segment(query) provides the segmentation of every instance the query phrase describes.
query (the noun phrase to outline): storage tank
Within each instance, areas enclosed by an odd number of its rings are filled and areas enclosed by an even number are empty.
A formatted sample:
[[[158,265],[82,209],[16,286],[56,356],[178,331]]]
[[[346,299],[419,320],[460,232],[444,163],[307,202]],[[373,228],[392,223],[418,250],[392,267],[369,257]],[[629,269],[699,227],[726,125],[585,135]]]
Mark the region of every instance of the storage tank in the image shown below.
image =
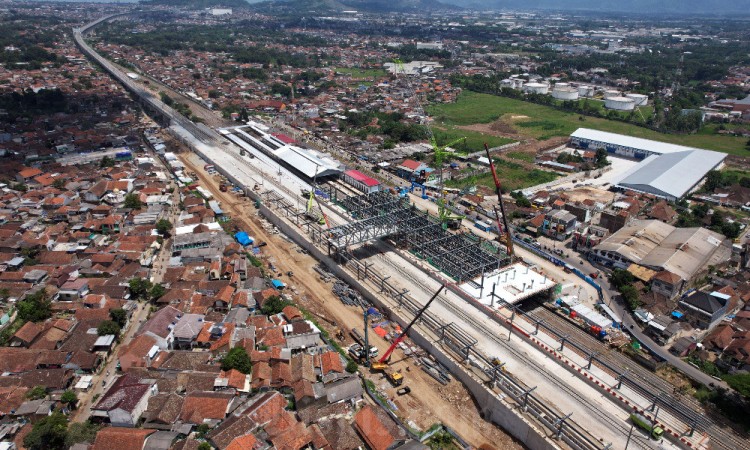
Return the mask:
[[[648,97],[647,95],[632,93],[628,93],[625,97],[632,99],[634,102],[636,107],[646,105],[648,101]]]
[[[609,89],[611,90],[605,90],[603,94],[604,95],[604,99],[607,99],[615,97],[619,97],[621,96],[621,92],[617,90],[613,90]]]
[[[567,86],[569,85],[560,86],[560,84],[556,84],[552,92],[553,98],[561,100],[569,101],[574,100],[578,100],[579,96],[578,89]]]
[[[634,100],[626,97],[612,97],[608,98],[605,98],[605,107],[608,109],[624,111],[630,111],[634,110],[635,104]]]
[[[544,94],[548,94],[549,90],[549,85],[542,83],[537,83],[533,82],[531,83],[527,83],[523,86],[523,90],[528,93]]]
[[[594,94],[594,90],[592,86],[580,85],[582,86],[578,86],[578,92],[580,97],[590,97]]]

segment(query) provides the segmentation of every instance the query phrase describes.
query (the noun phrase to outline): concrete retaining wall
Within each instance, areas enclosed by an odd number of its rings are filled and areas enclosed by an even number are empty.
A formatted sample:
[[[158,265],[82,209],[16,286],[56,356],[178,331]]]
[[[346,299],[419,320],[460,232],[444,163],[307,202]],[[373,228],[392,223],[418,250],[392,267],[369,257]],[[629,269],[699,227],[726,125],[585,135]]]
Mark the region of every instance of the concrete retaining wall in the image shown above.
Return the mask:
[[[501,427],[532,450],[560,450],[556,443],[546,437],[543,431],[534,426],[514,410],[512,405],[504,401],[493,391],[489,389],[437,345],[432,338],[412,327],[408,337],[434,357],[468,388],[480,406],[483,417]],[[391,320],[398,321],[403,327],[409,322],[395,312],[368,288],[317,247],[304,236],[299,229],[287,223],[266,206],[261,204],[260,213],[283,233],[327,267],[330,272],[358,291],[382,311],[386,312]]]

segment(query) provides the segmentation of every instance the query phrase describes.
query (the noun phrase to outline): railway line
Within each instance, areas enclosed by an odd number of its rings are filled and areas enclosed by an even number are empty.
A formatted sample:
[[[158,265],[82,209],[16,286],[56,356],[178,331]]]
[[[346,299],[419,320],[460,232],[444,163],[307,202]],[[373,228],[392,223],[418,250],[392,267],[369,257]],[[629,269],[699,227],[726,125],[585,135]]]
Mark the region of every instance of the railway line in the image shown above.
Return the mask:
[[[581,406],[592,412],[597,412],[596,417],[603,422],[608,424],[623,435],[627,435],[630,428],[628,423],[602,411],[601,405],[596,404],[581,395],[567,384],[561,380],[558,374],[552,373],[541,364],[522,352],[507,340],[491,333],[486,333],[487,329],[480,326],[474,318],[443,295],[439,295],[436,300],[440,304],[462,320],[464,326],[488,338],[518,359],[524,360],[535,368],[548,382],[567,394],[571,398],[575,399]],[[424,283],[382,254],[378,255],[380,260],[402,276],[412,282],[414,286],[420,286]],[[638,436],[634,434],[631,439],[631,445],[638,445],[630,448],[640,448],[647,449],[656,448],[655,443],[646,436]],[[570,427],[577,427],[578,431],[585,435],[590,433],[583,427],[574,421],[570,421]],[[532,388],[518,378],[514,377],[519,384],[526,385],[526,389]],[[425,290],[424,295],[429,297],[429,292]],[[564,416],[560,411],[556,411],[558,415]],[[544,406],[553,409],[550,405],[546,404]],[[593,439],[598,440],[598,438],[592,436]]]
[[[643,395],[658,395],[662,407],[683,418],[680,423],[687,423],[694,420],[697,430],[707,433],[710,438],[713,448],[729,450],[748,447],[748,440],[737,437],[736,432],[729,432],[721,427],[730,427],[727,423],[719,423],[706,417],[706,411],[698,401],[691,396],[681,394],[675,390],[675,386],[651,371],[587,333],[579,327],[558,315],[543,305],[538,305],[525,311],[525,316],[533,320],[542,320],[547,328],[559,337],[567,336],[566,340],[572,342],[575,346],[567,346],[586,359],[592,353],[597,353],[596,360],[602,363],[598,366],[616,378],[621,372],[627,372],[628,379],[624,384]]]
[[[83,41],[81,33],[96,24],[93,23],[75,32],[76,41],[85,53],[93,58],[132,92],[174,124],[179,126],[205,144],[214,148],[238,163],[233,165],[249,180],[255,180],[256,185],[260,175],[262,185],[266,180],[278,192],[292,204],[300,201],[299,193],[293,192],[281,182],[281,173],[278,181],[252,166],[248,160],[225,146],[226,142],[213,130],[201,124],[196,124],[170,108],[141,87],[136,85],[120,70],[96,53]],[[472,317],[461,307],[441,296],[438,301],[440,305],[465,323],[468,329],[472,329],[535,369],[551,385],[578,401],[579,405],[618,433],[625,435],[630,427],[626,421],[601,411],[600,405],[596,404],[562,381],[541,363],[494,334],[487,332],[487,327],[478,327],[476,317]],[[712,447],[721,449],[748,448],[747,442],[723,430],[704,416],[696,420],[697,429],[706,429],[711,437]],[[639,378],[628,383],[628,387],[644,394],[644,387],[635,382],[643,382],[664,396],[664,405],[676,411],[683,406],[679,398],[673,399],[670,392],[664,392],[672,388],[670,384],[648,377],[656,375],[640,373],[630,376]],[[595,350],[595,346],[583,337],[594,339],[575,326],[576,331],[568,330],[563,319],[549,317],[547,328],[555,334],[564,333],[575,343],[586,351]],[[424,290],[424,280],[405,270],[391,259],[378,255],[390,268]],[[330,218],[332,227],[350,221],[333,206],[323,203]],[[606,370],[615,370],[606,366],[618,367],[624,362],[611,353],[601,352],[600,356]],[[575,435],[586,441],[593,439],[585,428],[569,420],[565,425],[575,430]],[[634,434],[632,441],[641,448],[654,448],[655,443],[646,438]],[[546,404],[534,405],[539,408],[547,408],[557,416],[560,412]],[[342,191],[350,195],[360,195],[347,186]],[[481,321],[494,323],[486,316]],[[97,23],[107,19],[102,17]]]

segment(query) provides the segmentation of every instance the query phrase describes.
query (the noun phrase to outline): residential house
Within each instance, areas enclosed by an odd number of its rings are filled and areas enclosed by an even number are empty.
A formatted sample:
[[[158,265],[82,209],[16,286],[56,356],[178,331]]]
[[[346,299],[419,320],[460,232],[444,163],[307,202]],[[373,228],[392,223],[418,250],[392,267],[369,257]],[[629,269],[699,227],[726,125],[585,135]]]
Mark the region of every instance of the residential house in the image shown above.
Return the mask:
[[[91,412],[93,420],[97,421],[110,422],[113,426],[126,427],[135,427],[146,408],[150,397],[158,393],[158,389],[153,381],[143,381],[136,375],[128,373],[118,378],[96,404],[92,407]]]
[[[178,349],[191,349],[193,344],[199,335],[204,325],[204,315],[200,314],[184,314],[178,321],[173,330],[174,341],[173,342],[173,348]]]
[[[93,445],[90,450],[144,450],[147,438],[157,430],[134,428],[106,427],[98,431]]]
[[[686,320],[694,326],[703,329],[709,329],[716,325],[726,313],[729,303],[729,297],[723,294],[713,293],[709,294],[701,291],[696,291],[684,298],[680,299],[680,305],[685,314]]]
[[[76,301],[81,299],[89,293],[89,280],[85,278],[77,278],[75,279],[71,279],[65,282],[60,288],[58,293],[60,301]]]
[[[670,299],[680,294],[685,282],[681,277],[669,271],[664,270],[657,273],[651,279],[651,289],[655,292],[665,296]]]

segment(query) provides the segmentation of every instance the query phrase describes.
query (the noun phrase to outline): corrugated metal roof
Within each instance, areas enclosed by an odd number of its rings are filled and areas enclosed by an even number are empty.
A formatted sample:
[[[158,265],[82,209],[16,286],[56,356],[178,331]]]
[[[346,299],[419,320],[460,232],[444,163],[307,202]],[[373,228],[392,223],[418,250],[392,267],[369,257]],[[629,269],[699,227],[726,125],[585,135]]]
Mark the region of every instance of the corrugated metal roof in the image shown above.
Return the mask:
[[[619,134],[584,128],[580,128],[570,135],[573,138],[580,138],[612,144],[641,150],[645,150],[654,153],[663,154],[681,152],[691,150],[695,150],[696,148],[684,146],[646,139],[628,136]]]
[[[690,150],[682,152],[651,156],[625,173],[621,181],[617,185],[624,188],[628,188],[665,197],[680,198],[693,188],[708,172],[720,164],[727,154],[704,150]]]

